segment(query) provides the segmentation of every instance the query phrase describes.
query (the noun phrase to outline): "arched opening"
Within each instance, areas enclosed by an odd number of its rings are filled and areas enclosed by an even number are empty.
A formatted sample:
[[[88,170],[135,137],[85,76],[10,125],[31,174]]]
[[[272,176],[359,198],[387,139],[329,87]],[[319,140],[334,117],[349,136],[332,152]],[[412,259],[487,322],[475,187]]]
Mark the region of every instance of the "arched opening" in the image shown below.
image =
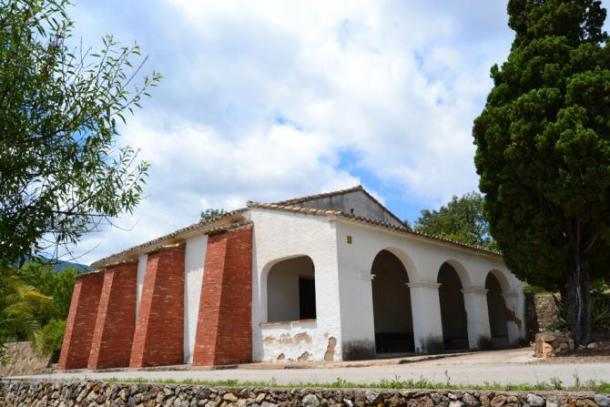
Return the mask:
[[[268,322],[292,321],[316,318],[315,274],[313,261],[307,256],[301,256],[281,261],[273,265],[269,271],[267,279]]]
[[[444,347],[451,350],[462,349],[468,349],[468,343],[467,320],[462,290],[462,284],[459,276],[455,268],[448,263],[444,263],[441,267],[439,271],[437,282],[441,284],[439,288],[439,294]]]
[[[372,292],[376,353],[397,353],[412,352],[414,347],[410,292],[407,284],[409,281],[407,271],[401,261],[393,254],[386,250],[381,250],[374,259],[372,269]]]
[[[498,279],[491,271],[486,278],[485,287],[487,290],[487,298],[489,319],[492,342],[495,346],[507,346],[509,343],[506,313],[506,307],[501,285]]]

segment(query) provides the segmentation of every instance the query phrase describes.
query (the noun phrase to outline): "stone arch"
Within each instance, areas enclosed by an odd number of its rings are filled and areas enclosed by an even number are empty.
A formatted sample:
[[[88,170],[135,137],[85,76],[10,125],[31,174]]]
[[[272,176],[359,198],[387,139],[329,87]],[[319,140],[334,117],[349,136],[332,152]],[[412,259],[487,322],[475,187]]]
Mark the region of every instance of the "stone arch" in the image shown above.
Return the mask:
[[[408,286],[410,279],[409,269],[393,250],[384,249],[377,253],[371,266],[373,315],[374,319],[375,345],[376,353],[400,353],[413,351],[414,347],[413,325],[410,290]]]
[[[468,271],[464,265],[459,261],[455,259],[451,258],[444,261],[446,263],[450,265],[455,271],[459,277],[461,283],[464,288],[473,286],[473,281]]]
[[[487,301],[491,339],[494,346],[505,346],[509,344],[507,309],[506,305],[505,296],[507,292],[507,282],[504,278],[504,282],[501,280],[503,276],[500,272],[491,270],[487,275],[485,282],[485,287],[487,291]]]
[[[486,281],[490,274],[491,274],[496,278],[499,283],[502,290],[502,291],[505,295],[511,292],[511,286],[508,278],[505,273],[500,270],[494,268],[489,271],[486,277]]]
[[[468,323],[463,293],[462,290],[465,285],[460,274],[454,265],[449,262],[444,262],[439,269],[437,278],[437,282],[440,283],[439,290],[439,296],[444,345],[445,349],[468,349]]]
[[[316,318],[315,273],[314,261],[308,255],[294,255],[275,260],[267,264],[263,270],[263,282],[266,293],[267,322],[276,322],[291,321]]]
[[[413,262],[412,257],[403,250],[392,246],[383,247],[373,252],[372,260],[369,266],[369,270],[371,269],[376,258],[381,252],[385,251],[390,253],[396,257],[402,264],[408,277],[411,282],[420,280],[417,268],[414,261]]]

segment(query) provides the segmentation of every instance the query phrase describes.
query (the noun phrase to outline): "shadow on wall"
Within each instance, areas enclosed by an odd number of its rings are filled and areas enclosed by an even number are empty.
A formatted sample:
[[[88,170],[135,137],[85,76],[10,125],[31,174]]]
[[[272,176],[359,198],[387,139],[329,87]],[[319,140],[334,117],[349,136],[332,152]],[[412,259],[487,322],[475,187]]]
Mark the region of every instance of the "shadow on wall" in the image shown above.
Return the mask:
[[[352,341],[344,344],[343,349],[343,359],[347,361],[362,360],[371,359],[376,357],[375,348],[375,343],[370,341]]]
[[[423,343],[424,349],[421,349],[421,352],[430,354],[439,353],[443,353],[446,351],[444,343],[444,338],[441,336],[432,336],[425,339]]]

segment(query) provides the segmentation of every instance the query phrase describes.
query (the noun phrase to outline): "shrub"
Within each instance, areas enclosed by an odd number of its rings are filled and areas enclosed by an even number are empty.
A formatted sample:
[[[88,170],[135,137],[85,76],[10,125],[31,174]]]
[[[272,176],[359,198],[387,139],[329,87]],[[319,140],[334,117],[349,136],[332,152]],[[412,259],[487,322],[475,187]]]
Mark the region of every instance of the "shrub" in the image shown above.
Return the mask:
[[[53,356],[53,360],[58,355],[61,348],[65,326],[65,320],[51,320],[50,322],[40,329],[35,332],[33,336],[33,348],[40,354],[46,356]]]

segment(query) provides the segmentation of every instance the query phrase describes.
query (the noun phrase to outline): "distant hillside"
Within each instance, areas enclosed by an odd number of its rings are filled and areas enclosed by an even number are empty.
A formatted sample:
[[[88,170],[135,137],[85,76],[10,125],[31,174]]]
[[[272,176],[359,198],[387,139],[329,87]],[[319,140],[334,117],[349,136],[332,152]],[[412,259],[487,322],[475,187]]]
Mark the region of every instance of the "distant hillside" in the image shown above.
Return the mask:
[[[60,272],[68,268],[74,268],[81,272],[86,272],[90,270],[89,266],[82,264],[73,262],[58,260],[51,260],[40,256],[35,257],[42,262],[46,262],[52,264],[54,271]]]
[[[55,261],[53,262],[54,266],[54,270],[57,271],[63,271],[64,269],[72,267],[77,269],[80,272],[86,272],[90,270],[89,266],[82,264],[73,262],[63,261]]]

